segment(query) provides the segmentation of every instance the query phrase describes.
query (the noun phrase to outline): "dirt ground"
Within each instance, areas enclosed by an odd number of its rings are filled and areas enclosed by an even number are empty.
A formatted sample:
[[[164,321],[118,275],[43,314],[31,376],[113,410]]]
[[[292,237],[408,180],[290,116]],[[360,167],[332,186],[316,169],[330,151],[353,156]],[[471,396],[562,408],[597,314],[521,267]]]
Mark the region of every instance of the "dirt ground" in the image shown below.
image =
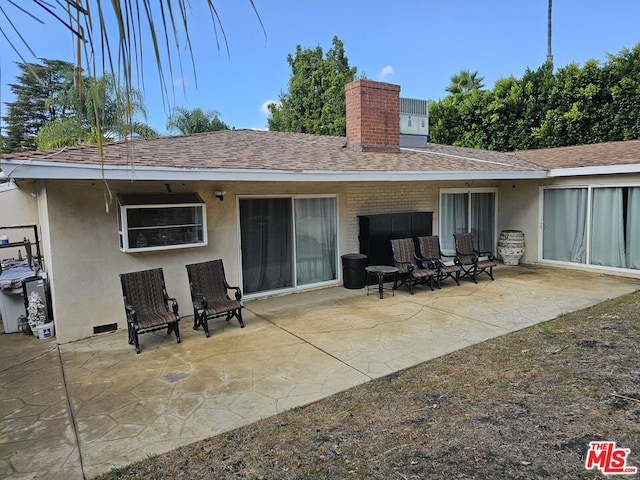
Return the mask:
[[[618,448],[630,449],[625,465],[640,468],[640,293],[635,293],[514,333],[473,346],[262,421],[105,474],[99,479],[451,479],[564,479],[605,478],[600,469],[586,470],[585,461],[590,441],[615,441]],[[622,477],[640,478],[640,474]]]

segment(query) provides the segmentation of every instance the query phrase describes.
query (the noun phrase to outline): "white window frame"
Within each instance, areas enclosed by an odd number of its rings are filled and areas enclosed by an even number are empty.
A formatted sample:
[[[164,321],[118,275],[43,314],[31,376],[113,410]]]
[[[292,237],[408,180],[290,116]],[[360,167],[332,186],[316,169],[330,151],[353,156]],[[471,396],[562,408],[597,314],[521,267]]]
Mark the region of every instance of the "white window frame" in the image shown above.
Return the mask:
[[[132,204],[121,203],[120,197],[118,200],[118,223],[119,249],[126,253],[131,253],[155,251],[189,248],[205,246],[208,244],[208,236],[206,209],[204,202],[172,203],[169,200],[171,194],[167,194],[167,203],[156,202],[152,201],[148,203],[130,203]],[[173,224],[164,224],[150,225],[142,227],[129,227],[128,222],[128,211],[133,210],[156,209],[165,209],[186,208],[199,208],[201,221],[196,224],[185,225]],[[138,230],[142,233],[157,230],[163,230],[191,226],[201,230],[202,240],[168,245],[159,245],[138,247],[130,245],[129,240],[129,230]],[[161,198],[161,194],[149,195],[150,200]],[[198,195],[194,193],[194,198],[200,199]],[[148,194],[140,194],[141,198]]]

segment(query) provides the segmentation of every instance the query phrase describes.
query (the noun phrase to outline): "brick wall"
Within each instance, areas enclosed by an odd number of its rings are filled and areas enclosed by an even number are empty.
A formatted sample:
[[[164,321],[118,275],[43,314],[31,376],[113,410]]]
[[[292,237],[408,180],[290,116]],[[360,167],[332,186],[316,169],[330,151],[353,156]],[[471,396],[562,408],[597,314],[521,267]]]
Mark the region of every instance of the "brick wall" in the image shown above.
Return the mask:
[[[438,193],[437,185],[432,182],[427,183],[397,182],[383,182],[379,183],[353,183],[347,186],[345,211],[346,217],[347,253],[359,252],[359,230],[358,215],[362,215],[416,211],[432,211],[434,215],[433,232],[437,234],[438,214],[436,210]]]
[[[346,109],[346,125],[347,143],[349,147],[361,151],[394,152],[399,151],[400,120],[400,87],[396,85],[360,79],[345,85]]]

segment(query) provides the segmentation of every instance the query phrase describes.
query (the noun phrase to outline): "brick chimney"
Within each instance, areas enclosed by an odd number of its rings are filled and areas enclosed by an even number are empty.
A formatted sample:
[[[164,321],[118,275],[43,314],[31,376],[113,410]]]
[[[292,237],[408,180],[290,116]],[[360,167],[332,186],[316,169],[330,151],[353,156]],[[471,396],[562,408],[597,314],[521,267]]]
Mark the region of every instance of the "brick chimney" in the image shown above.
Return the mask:
[[[346,109],[346,126],[347,146],[358,151],[371,152],[399,152],[400,138],[400,86],[396,85],[363,79],[360,79],[345,85]]]

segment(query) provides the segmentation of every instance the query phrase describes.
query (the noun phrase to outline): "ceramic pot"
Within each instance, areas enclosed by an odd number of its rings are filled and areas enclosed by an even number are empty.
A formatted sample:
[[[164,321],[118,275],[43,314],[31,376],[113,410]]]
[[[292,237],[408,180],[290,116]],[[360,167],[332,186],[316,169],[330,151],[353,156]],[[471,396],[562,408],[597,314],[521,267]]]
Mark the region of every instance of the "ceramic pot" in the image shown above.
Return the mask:
[[[524,253],[525,249],[525,237],[523,232],[518,230],[503,230],[500,234],[497,246],[497,250],[505,265],[518,265],[520,259]]]

